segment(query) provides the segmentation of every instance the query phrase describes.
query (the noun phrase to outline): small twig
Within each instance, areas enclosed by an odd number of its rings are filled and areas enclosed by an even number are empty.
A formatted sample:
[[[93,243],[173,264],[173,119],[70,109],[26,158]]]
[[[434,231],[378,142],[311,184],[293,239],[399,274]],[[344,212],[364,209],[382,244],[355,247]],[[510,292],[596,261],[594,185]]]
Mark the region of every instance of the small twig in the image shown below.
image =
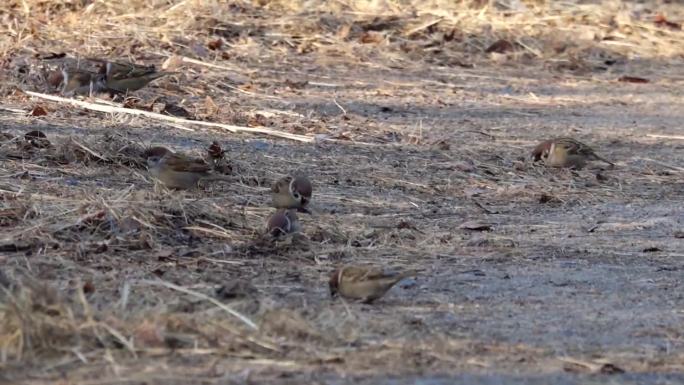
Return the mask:
[[[218,229],[213,229],[204,227],[196,226],[187,226],[182,229],[188,230],[206,233],[220,238],[230,239],[234,238],[224,229],[220,226],[204,222],[209,225],[216,227]]]
[[[637,159],[644,160],[645,160],[670,169],[682,172],[684,172],[684,168],[679,167],[665,163],[663,162],[648,158],[639,158]]]
[[[252,127],[247,127],[224,124],[209,122],[189,120],[142,110],[124,108],[122,107],[116,107],[82,101],[29,91],[23,91],[28,95],[44,99],[73,105],[95,111],[113,113],[120,113],[132,115],[140,115],[160,120],[169,121],[191,125],[195,125],[220,128],[234,133],[245,132],[268,135],[309,143],[314,142],[314,138],[302,135],[292,134],[266,128]]]
[[[423,30],[431,27],[439,23],[444,19],[442,18],[437,18],[437,19],[430,21],[412,29],[411,29],[404,34],[405,37],[409,37],[414,34]]]
[[[255,330],[258,329],[257,325],[247,317],[234,310],[217,300],[206,295],[180,286],[161,280],[152,281],[150,280],[144,280],[143,283],[163,286],[210,302],[223,310],[237,318],[249,327]]]
[[[498,211],[494,211],[487,208],[478,201],[474,199],[472,199],[473,203],[478,207],[488,214],[496,214],[500,213]]]
[[[645,135],[648,137],[657,138],[662,138],[671,139],[684,140],[684,136],[672,135],[664,135],[650,134]]]
[[[73,143],[80,148],[90,154],[96,158],[101,160],[104,161],[109,161],[106,157],[92,150],[79,142],[73,138],[70,138],[72,142]]]
[[[337,102],[336,98],[333,98],[333,100],[335,104],[335,105],[344,113],[342,114],[346,116],[347,114],[346,110]]]
[[[464,130],[459,132],[464,132],[475,133],[483,135],[488,137],[494,139],[497,137],[495,136],[481,131],[475,130]]]

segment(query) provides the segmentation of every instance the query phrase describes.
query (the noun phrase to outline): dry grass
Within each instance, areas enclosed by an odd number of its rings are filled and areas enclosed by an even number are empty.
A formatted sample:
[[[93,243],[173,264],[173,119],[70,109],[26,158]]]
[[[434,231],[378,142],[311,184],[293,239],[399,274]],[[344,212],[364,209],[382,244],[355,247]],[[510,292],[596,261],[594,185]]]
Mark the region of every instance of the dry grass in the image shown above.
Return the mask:
[[[530,273],[564,258],[602,264],[641,259],[643,249],[661,258],[681,258],[681,207],[683,164],[679,100],[667,97],[680,82],[684,33],[676,24],[684,15],[676,4],[618,2],[414,1],[25,1],[9,1],[0,6],[1,97],[2,131],[10,134],[0,142],[0,381],[35,383],[215,383],[261,381],[312,383],[326,379],[431,373],[515,373],[561,372],[568,361],[593,373],[607,366],[565,356],[593,357],[594,349],[542,343],[525,333],[542,326],[523,324],[519,340],[498,335],[512,330],[506,315],[520,311],[543,320],[547,313],[536,302],[558,311],[557,323],[582,312],[525,289],[553,281],[549,278],[507,286],[474,278]],[[96,98],[74,103],[45,98],[47,73],[64,64],[86,66],[91,57],[148,63],[178,72],[155,82],[125,101]],[[140,155],[147,146],[161,144],[202,157],[211,141],[218,140],[229,155],[226,170],[233,182],[204,186],[200,191],[170,192],[152,183]],[[335,265],[348,262],[424,268],[426,276],[395,290],[374,308],[328,301],[326,277]],[[292,171],[305,171],[315,181],[314,216],[303,218],[304,234],[275,243],[260,237],[269,213],[267,189],[279,176]],[[541,168],[522,159],[540,136],[572,135],[594,143],[602,154],[618,163],[617,169],[574,172]],[[614,345],[599,351],[625,370],[642,373],[681,371],[681,328],[642,331],[665,334],[671,347],[665,354]],[[23,136],[36,128],[47,134],[49,147]],[[646,78],[647,84],[624,82],[625,76]],[[477,324],[489,326],[481,337]]]

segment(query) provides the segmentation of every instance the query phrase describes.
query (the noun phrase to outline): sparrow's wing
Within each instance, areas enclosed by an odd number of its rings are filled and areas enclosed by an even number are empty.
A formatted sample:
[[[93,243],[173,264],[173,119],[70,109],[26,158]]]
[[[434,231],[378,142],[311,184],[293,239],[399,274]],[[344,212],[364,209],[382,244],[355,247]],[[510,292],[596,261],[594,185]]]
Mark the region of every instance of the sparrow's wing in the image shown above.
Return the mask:
[[[287,176],[280,179],[273,184],[271,190],[272,192],[277,194],[286,193],[289,191],[289,186],[292,180],[291,176]]]
[[[170,74],[170,72],[157,72],[152,68],[134,68],[129,71],[123,72],[117,72],[113,73],[109,80],[118,81],[122,81],[130,79],[143,79],[149,82],[157,78]]]
[[[114,76],[108,79],[107,80],[106,85],[109,89],[120,92],[136,91],[144,87],[152,81],[170,73],[164,72],[154,72],[139,76]]]
[[[109,61],[109,67],[108,80],[119,80],[144,76],[150,74],[155,73],[155,66],[147,66],[130,63],[113,62]],[[105,64],[106,69],[107,64]]]
[[[205,173],[210,170],[210,166],[201,159],[195,159],[176,154],[167,154],[164,161],[173,171],[182,172],[186,172]]]

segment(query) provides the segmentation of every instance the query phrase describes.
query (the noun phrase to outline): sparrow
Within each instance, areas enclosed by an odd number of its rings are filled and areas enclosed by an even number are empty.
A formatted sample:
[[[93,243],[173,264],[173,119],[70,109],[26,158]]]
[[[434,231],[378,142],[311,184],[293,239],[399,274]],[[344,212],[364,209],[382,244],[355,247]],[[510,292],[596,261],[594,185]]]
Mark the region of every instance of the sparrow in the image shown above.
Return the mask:
[[[554,167],[581,169],[586,165],[589,160],[600,160],[614,167],[613,163],[597,155],[591,147],[583,143],[571,138],[555,138],[543,142],[537,145],[532,153],[533,160],[537,161],[542,160],[547,166]]]
[[[341,296],[353,300],[359,300],[364,303],[370,303],[384,295],[390,288],[403,279],[418,274],[415,270],[400,272],[388,272],[379,267],[361,266],[354,266],[348,265],[339,268],[333,272],[329,280],[329,286],[331,297]]]
[[[310,213],[306,207],[310,202],[312,195],[312,187],[311,183],[307,177],[300,175],[295,177],[288,176],[283,177],[275,182],[271,188],[272,202],[273,206],[277,208],[296,209],[301,212]]]
[[[300,232],[301,226],[297,217],[295,210],[291,209],[279,209],[268,219],[267,226],[267,234],[268,234],[274,237]]]
[[[91,95],[95,93],[103,91],[105,82],[104,77],[100,74],[80,69],[69,69],[65,68],[51,75],[48,81],[51,85],[59,89],[61,94],[66,96],[81,95]]]
[[[153,177],[163,183],[167,188],[176,189],[188,189],[197,187],[200,180],[229,180],[221,175],[215,175],[211,173],[211,167],[201,159],[194,159],[178,153],[169,152],[162,156],[154,155],[147,157],[148,169]]]
[[[90,59],[94,61],[99,61],[101,65],[99,73],[104,77],[104,84],[107,90],[123,93],[139,90],[155,79],[171,73],[169,72],[157,72],[154,66],[146,66],[129,63],[124,63],[94,59]]]

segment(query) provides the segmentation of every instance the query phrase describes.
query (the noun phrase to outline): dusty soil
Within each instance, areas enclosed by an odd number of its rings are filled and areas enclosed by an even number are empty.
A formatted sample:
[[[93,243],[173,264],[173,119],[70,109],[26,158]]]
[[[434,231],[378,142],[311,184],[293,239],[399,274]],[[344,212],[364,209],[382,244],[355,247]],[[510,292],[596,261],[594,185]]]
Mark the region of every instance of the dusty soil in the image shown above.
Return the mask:
[[[20,137],[1,143],[0,184],[0,269],[0,383],[126,384],[255,383],[300,384],[466,384],[684,383],[684,143],[681,56],[591,40],[578,47],[581,65],[544,44],[538,57],[519,47],[501,54],[484,52],[498,38],[514,39],[517,30],[500,31],[501,9],[487,9],[495,32],[478,24],[456,25],[481,39],[447,40],[450,23],[417,39],[401,32],[419,24],[406,8],[392,8],[400,17],[385,26],[366,27],[378,13],[326,12],[240,4],[228,18],[242,27],[216,52],[203,48],[218,37],[205,31],[194,40],[156,45],[157,30],[141,31],[144,43],[131,57],[158,64],[175,54],[220,67],[189,63],[137,93],[139,109],[154,102],[184,108],[192,119],[277,130],[300,135],[305,142],[113,112],[104,113],[28,95],[19,90],[48,91],[35,73],[57,65],[34,56],[57,50],[38,38],[19,49],[7,42],[0,130]],[[197,191],[170,192],[153,183],[138,155],[145,145],[163,145],[201,157],[214,140],[227,152],[231,183],[214,183]],[[302,215],[303,234],[274,243],[258,240],[270,213],[268,188],[279,176],[304,171],[314,182],[313,216]],[[419,277],[403,281],[372,306],[329,299],[327,279],[334,267],[347,263],[421,269]],[[550,169],[529,163],[529,152],[539,140],[568,135],[590,144],[616,167],[598,162],[581,171]],[[27,146],[22,135],[31,130],[43,131],[52,145],[46,149]],[[65,15],[126,15],[124,11],[65,7]],[[123,52],[88,46],[88,55],[121,59]],[[667,33],[674,40],[684,34],[655,23],[648,33]],[[310,39],[285,29],[299,19]],[[624,76],[644,77],[646,83],[617,81]],[[78,51],[67,43],[57,46],[73,57]],[[531,26],[543,19],[544,12],[528,15]],[[655,2],[648,16],[660,9],[676,12]],[[439,53],[430,45],[440,32]],[[248,319],[241,322],[222,303]],[[30,116],[39,105],[48,115]],[[623,41],[632,36],[619,27]],[[480,12],[465,5],[461,12]]]

